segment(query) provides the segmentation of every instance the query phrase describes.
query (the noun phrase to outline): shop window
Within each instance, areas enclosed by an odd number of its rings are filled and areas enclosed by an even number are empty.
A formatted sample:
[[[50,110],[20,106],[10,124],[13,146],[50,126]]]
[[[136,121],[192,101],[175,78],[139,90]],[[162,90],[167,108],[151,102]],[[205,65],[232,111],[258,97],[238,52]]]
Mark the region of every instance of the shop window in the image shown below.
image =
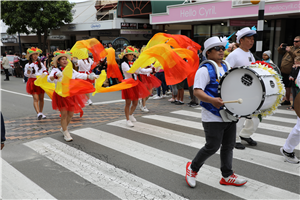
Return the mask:
[[[201,45],[202,47],[203,45],[205,40],[209,38],[211,34],[211,25],[195,25],[194,28],[194,41]]]

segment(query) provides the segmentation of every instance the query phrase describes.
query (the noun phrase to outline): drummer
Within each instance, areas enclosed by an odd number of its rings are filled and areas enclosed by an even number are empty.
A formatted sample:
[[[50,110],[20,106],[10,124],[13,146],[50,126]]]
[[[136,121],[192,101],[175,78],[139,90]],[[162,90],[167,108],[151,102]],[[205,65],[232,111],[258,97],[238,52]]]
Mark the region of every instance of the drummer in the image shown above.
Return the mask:
[[[194,95],[201,101],[202,111],[202,122],[204,129],[206,141],[205,146],[200,149],[194,159],[186,164],[186,182],[191,187],[196,187],[196,177],[198,172],[208,158],[217,152],[221,146],[220,152],[221,164],[220,168],[222,175],[222,177],[219,183],[225,185],[242,186],[248,181],[241,178],[234,174],[232,169],[233,151],[235,143],[236,131],[236,122],[224,122],[219,112],[224,104],[222,99],[218,97],[218,88],[219,84],[216,70],[217,68],[222,76],[227,71],[227,67],[222,62],[227,41],[216,36],[214,36],[206,40],[204,44],[205,49],[204,49],[203,53],[209,61],[214,61],[217,66],[212,63],[206,63],[202,64],[195,75],[194,84]]]
[[[255,59],[253,55],[250,50],[253,46],[254,44],[254,38],[257,34],[255,30],[251,30],[249,27],[245,27],[237,32],[236,34],[237,38],[236,41],[239,45],[239,48],[238,48],[231,53],[230,53],[226,59],[226,60],[230,65],[233,68],[244,66],[248,66],[252,64],[251,63],[255,62]],[[241,118],[237,124],[236,142],[235,147],[237,149],[245,149],[245,146],[241,143],[241,139],[242,140],[246,141],[249,145],[253,146],[257,146],[257,142],[252,139],[251,136],[256,130],[259,124],[259,119],[256,117],[251,118],[253,119],[249,119]],[[245,127],[244,125],[245,122]]]

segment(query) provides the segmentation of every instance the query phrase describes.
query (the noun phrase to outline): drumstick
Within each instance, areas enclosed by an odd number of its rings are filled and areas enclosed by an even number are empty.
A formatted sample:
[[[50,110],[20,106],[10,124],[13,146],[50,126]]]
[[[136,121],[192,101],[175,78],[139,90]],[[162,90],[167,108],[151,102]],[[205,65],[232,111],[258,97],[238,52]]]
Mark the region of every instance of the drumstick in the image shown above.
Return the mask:
[[[222,102],[225,104],[226,103],[237,103],[242,104],[243,100],[240,98],[238,100],[226,101]]]

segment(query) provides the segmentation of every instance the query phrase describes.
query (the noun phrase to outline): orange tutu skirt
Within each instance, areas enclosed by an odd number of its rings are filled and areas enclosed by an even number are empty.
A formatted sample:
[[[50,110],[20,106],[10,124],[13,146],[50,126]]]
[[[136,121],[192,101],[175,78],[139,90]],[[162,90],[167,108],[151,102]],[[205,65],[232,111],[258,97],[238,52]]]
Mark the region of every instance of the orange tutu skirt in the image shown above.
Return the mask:
[[[26,89],[27,93],[32,94],[42,94],[46,92],[40,87],[35,85],[34,82],[37,79],[35,78],[29,78],[27,82]]]
[[[152,88],[156,88],[160,86],[161,86],[161,81],[156,77],[150,74],[150,76],[145,75],[141,74],[140,73],[141,82],[145,85],[148,90],[151,90]]]
[[[96,82],[94,81],[96,80],[91,80],[87,78],[85,81],[92,83]],[[80,73],[84,73],[89,75],[92,71],[91,71],[88,73],[84,71],[77,71]]]
[[[145,98],[149,96],[150,94],[150,93],[146,87],[141,81],[137,80],[135,80],[139,82],[138,83],[137,85],[133,87],[128,89],[122,90],[122,99],[126,99],[137,100],[140,98]]]
[[[82,112],[82,108],[85,107],[85,104],[88,99],[87,98],[85,94],[70,96],[66,97],[62,97],[55,92],[53,93],[52,104],[52,108],[55,110],[60,110],[58,111],[65,110],[70,111],[75,113],[79,113]]]

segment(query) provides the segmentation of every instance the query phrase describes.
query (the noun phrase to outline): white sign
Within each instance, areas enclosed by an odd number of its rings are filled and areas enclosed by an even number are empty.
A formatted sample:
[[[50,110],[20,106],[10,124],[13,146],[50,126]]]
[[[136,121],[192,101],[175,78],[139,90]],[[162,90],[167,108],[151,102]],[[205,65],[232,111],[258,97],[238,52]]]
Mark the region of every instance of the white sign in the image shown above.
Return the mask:
[[[120,34],[152,34],[152,30],[137,30],[125,29],[121,29],[120,32]]]
[[[66,40],[70,39],[69,36],[63,35],[50,35],[49,37],[48,35],[48,40]]]

